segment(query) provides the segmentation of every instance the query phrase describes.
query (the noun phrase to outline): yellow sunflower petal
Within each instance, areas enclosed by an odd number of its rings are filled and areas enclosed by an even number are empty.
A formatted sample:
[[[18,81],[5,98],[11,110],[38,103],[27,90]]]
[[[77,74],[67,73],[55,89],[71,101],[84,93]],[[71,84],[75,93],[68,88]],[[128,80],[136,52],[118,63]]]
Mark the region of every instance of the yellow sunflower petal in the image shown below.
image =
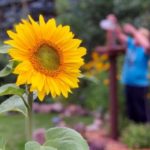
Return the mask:
[[[17,54],[16,51],[16,49],[10,49],[9,52],[8,52],[11,57],[15,60],[22,61],[26,61],[28,59],[28,55],[21,51],[20,50]]]
[[[31,62],[25,61],[21,62],[23,63],[18,64],[13,73],[18,74],[22,73],[27,72],[30,70],[30,73],[32,69],[33,69],[30,63]]]
[[[45,33],[44,38],[46,40],[51,41],[52,40],[51,37],[57,28],[56,27],[56,23],[55,19],[50,19],[47,23],[45,28],[47,31],[47,33]]]
[[[16,83],[18,86],[24,84],[26,84],[27,83],[26,74],[20,74],[17,79]]]
[[[38,96],[40,101],[44,101],[43,100],[45,96],[45,91],[40,91],[39,93],[38,91]]]
[[[60,95],[60,91],[58,86],[54,79],[53,78],[49,78],[49,82],[53,88],[56,94],[56,95]]]

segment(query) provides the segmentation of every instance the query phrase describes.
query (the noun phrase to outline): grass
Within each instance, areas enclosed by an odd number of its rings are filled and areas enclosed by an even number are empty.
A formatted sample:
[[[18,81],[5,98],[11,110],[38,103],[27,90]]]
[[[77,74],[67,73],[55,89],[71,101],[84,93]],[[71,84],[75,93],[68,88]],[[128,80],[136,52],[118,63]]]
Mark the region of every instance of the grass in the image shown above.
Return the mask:
[[[0,116],[0,136],[5,137],[3,138],[7,139],[7,143],[6,150],[24,150],[24,146],[26,141],[25,140],[25,120],[23,116],[18,114],[16,115],[4,115]],[[59,116],[56,114],[35,114],[34,117],[34,129],[40,128],[44,128],[47,129],[53,126],[51,122],[51,119],[54,117]],[[92,118],[90,117],[84,117],[72,116],[74,117],[65,118],[65,122],[70,126],[73,126],[75,123],[82,122],[86,124],[88,124],[92,122]]]

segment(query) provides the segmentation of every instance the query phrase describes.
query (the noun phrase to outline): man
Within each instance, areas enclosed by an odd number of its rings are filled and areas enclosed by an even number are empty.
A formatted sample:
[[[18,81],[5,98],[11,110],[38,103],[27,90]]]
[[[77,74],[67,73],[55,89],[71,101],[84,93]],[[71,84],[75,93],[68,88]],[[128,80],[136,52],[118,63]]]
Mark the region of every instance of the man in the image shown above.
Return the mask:
[[[150,49],[150,40],[149,42],[150,35],[149,31],[147,29],[141,28],[137,30],[135,27],[130,24],[125,24],[123,28],[124,32],[122,30],[120,26],[118,25],[116,17],[114,15],[110,15],[106,18],[111,21],[115,24],[116,28],[115,26],[114,32],[116,33],[116,37],[122,44],[126,45],[126,54],[124,62],[123,70],[122,75],[122,83],[124,84],[125,88],[126,102],[127,108],[127,112],[130,119],[136,122],[147,122],[148,120],[146,110],[146,106],[147,100],[146,96],[148,91],[148,87],[149,83],[148,78],[148,65]]]

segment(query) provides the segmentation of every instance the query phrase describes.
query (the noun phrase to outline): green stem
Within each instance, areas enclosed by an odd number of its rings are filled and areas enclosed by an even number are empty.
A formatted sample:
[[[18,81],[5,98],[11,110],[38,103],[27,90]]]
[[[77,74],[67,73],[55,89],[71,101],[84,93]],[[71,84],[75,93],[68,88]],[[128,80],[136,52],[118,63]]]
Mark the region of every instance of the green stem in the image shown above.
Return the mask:
[[[28,98],[27,96],[28,101],[28,105],[29,107],[27,109],[28,111],[27,122],[26,126],[27,130],[27,138],[28,140],[32,140],[32,112],[33,98],[33,93],[32,93],[29,91],[29,87],[27,87],[26,92],[27,90],[27,94]]]
[[[25,103],[26,108],[28,109],[29,108],[28,101],[27,103],[25,99],[22,95],[21,98],[22,98],[24,105]]]

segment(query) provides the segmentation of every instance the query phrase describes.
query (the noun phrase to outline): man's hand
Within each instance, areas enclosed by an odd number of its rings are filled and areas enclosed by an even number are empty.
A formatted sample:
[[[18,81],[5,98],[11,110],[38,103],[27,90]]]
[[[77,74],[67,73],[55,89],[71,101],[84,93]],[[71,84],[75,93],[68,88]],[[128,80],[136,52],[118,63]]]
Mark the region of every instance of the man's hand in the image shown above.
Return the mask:
[[[145,31],[141,30],[138,30],[133,26],[130,24],[125,24],[124,27],[124,31],[127,33],[131,34],[133,36],[135,43],[141,46],[146,50],[144,51],[149,53],[150,49],[149,51],[150,47],[150,43],[148,37],[147,39],[147,35],[146,37],[143,32]]]
[[[124,45],[126,43],[127,39],[127,37],[123,32],[120,25],[119,24],[117,18],[114,14],[110,14],[107,16],[107,20],[111,21],[114,25],[113,33],[114,32],[115,32],[116,38]]]
[[[109,31],[113,31],[114,32],[117,25],[117,19],[115,15],[111,14],[109,14],[106,18],[106,19],[100,21],[100,27],[105,30]]]
[[[124,32],[129,34],[133,34],[137,31],[135,27],[132,25],[128,23],[124,25],[123,28]]]

